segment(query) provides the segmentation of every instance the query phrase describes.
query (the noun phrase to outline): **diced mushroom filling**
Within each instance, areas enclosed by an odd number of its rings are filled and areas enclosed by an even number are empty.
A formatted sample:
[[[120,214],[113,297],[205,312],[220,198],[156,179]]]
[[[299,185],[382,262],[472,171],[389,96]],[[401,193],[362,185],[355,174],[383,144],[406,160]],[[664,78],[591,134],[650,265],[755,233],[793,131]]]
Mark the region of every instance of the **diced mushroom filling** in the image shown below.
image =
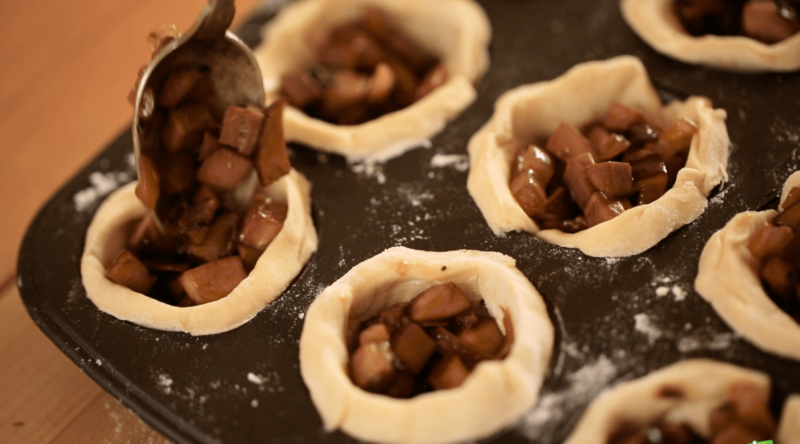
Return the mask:
[[[138,167],[139,177],[136,194],[149,211],[158,214],[163,226],[159,227],[150,212],[136,223],[125,248],[107,269],[106,277],[114,282],[172,305],[189,306],[211,302],[225,297],[243,280],[281,229],[287,216],[288,205],[257,191],[243,216],[226,204],[226,198],[254,169],[261,187],[266,187],[290,171],[282,127],[283,100],[265,108],[228,106],[220,122],[212,114],[211,107],[216,93],[207,74],[198,69],[188,67],[170,73],[156,94],[153,112],[141,121],[151,127],[144,134],[157,134],[156,138],[142,141]]]
[[[485,360],[502,360],[509,353],[514,337],[510,316],[506,311],[503,323],[506,334],[502,333],[495,319],[491,317],[482,301],[479,305],[472,304],[459,287],[452,282],[431,287],[408,302],[392,305],[373,317],[357,325],[352,325],[348,333],[348,346],[350,353],[349,373],[353,383],[365,390],[397,398],[409,398],[428,391],[450,389],[460,386],[477,364]]]
[[[756,442],[774,439],[777,428],[777,424],[769,407],[768,394],[753,385],[745,383],[737,383],[730,387],[728,400],[711,412],[708,419],[711,435],[708,439],[701,438],[688,424],[671,422],[662,419],[648,425],[629,423],[623,423],[608,438],[608,444],[702,444],[706,443],[719,444]],[[660,398],[683,397],[682,391],[666,387],[659,394]]]
[[[755,259],[755,269],[759,276],[767,293],[775,303],[800,323],[800,233],[798,229],[800,225],[800,187],[793,187],[789,192],[785,200],[781,206],[783,210],[770,221],[757,228],[748,242],[748,248]]]
[[[325,43],[318,48],[316,63],[285,74],[281,79],[281,94],[292,105],[309,115],[339,125],[357,125],[411,105],[446,82],[448,78],[447,70],[431,55],[426,53],[418,43],[405,36],[381,11],[368,6],[358,21],[333,29]]]
[[[697,131],[697,125],[684,117],[661,131],[637,109],[614,103],[609,108],[604,121],[588,125],[582,132],[563,122],[544,144],[522,147],[512,161],[510,191],[525,213],[544,229],[556,229],[570,233],[581,231],[611,219],[636,205],[649,204],[663,195],[674,183],[678,172],[685,164],[693,137]]]
[[[674,4],[674,10],[687,32],[692,35],[699,36],[710,34],[732,36],[740,35],[752,38],[767,44],[772,44],[785,40],[800,31],[800,22],[796,13],[800,8],[800,1],[796,0],[676,0]]]

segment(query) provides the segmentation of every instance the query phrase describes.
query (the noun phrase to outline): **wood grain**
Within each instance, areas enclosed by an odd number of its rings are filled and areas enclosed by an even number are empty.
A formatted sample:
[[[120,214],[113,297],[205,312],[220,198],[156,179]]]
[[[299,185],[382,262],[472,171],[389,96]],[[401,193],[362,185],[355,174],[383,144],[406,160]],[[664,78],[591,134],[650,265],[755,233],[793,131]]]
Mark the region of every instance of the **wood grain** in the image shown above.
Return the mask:
[[[19,246],[25,230],[35,213],[55,191],[121,132],[129,128],[132,110],[125,99],[140,67],[149,60],[148,33],[164,24],[173,23],[185,30],[195,19],[206,0],[77,0],[66,2],[54,0],[28,0],[4,3],[0,21],[0,60],[4,60],[4,69],[0,70],[0,175],[0,208],[4,209],[0,223],[0,400],[0,443],[141,443],[161,443],[167,441],[123,407],[85,375],[42,334],[28,316],[17,292],[14,275]],[[248,16],[258,0],[238,0],[237,22]]]
[[[134,443],[149,442],[155,444],[169,442],[108,395],[57,349],[29,318],[14,285],[0,295],[0,354],[3,358],[0,367],[0,391],[4,400],[0,404],[0,443],[100,443]]]

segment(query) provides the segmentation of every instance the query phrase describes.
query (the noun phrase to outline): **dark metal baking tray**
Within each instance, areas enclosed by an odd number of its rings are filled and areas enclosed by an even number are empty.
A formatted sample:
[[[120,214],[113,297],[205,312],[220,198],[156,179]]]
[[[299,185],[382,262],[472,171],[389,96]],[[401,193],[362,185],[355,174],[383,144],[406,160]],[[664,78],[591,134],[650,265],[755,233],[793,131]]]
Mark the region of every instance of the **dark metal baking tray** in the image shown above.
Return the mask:
[[[764,371],[773,377],[776,409],[788,392],[800,392],[800,364],[762,352],[736,336],[692,289],[699,256],[707,239],[739,211],[774,208],[784,179],[800,165],[800,76],[796,74],[739,74],[683,64],[655,53],[630,30],[621,17],[617,0],[565,0],[559,1],[485,0],[480,1],[493,24],[490,71],[480,84],[478,100],[432,140],[432,148],[412,150],[369,174],[338,156],[322,155],[304,147],[293,145],[292,165],[313,182],[313,213],[320,240],[318,251],[284,294],[243,327],[221,335],[198,337],[143,328],[100,313],[85,296],[78,270],[86,229],[102,197],[104,182],[133,180],[130,136],[126,132],[65,185],[41,210],[26,233],[18,263],[20,293],[33,320],[70,359],[95,381],[164,435],[178,442],[352,442],[344,433],[326,433],[299,374],[297,345],[307,307],[319,292],[356,264],[394,245],[440,251],[462,248],[502,252],[517,259],[519,267],[545,297],[557,334],[552,363],[537,408],[488,442],[562,442],[592,398],[604,388],[685,358],[706,356]],[[435,155],[465,155],[468,139],[491,116],[494,101],[503,92],[517,85],[556,78],[577,63],[632,53],[643,61],[664,98],[704,95],[728,113],[727,124],[732,144],[728,185],[714,191],[709,206],[698,220],[680,229],[643,255],[611,260],[586,257],[578,251],[551,246],[525,233],[494,237],[466,189],[467,172],[456,163],[437,167],[430,164]],[[272,17],[272,9],[261,9],[238,33],[250,44],[258,43],[260,26]]]

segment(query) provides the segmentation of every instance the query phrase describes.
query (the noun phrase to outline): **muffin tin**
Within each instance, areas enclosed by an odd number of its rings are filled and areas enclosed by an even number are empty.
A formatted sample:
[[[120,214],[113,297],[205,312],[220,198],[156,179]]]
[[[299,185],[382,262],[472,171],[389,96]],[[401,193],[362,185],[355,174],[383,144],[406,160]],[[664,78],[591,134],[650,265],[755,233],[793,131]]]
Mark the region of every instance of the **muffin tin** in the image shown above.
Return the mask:
[[[78,267],[86,230],[98,205],[112,188],[134,179],[130,135],[126,132],[59,190],[34,219],[25,237],[18,263],[20,293],[32,318],[54,343],[90,377],[168,438],[185,443],[248,442],[356,442],[340,432],[326,433],[300,376],[297,347],[305,311],[316,295],[355,265],[396,244],[435,252],[464,248],[505,253],[517,259],[517,265],[543,295],[557,332],[551,368],[536,407],[512,426],[485,441],[507,443],[562,443],[594,396],[616,382],[629,380],[688,357],[709,357],[766,372],[772,377],[776,411],[788,393],[800,393],[800,363],[764,353],[737,337],[693,289],[699,255],[707,239],[739,211],[775,208],[783,181],[800,166],[800,74],[746,75],[687,65],[659,55],[633,34],[620,16],[618,0],[527,0],[482,0],[493,27],[490,70],[479,86],[478,100],[424,148],[416,149],[382,165],[347,164],[344,159],[292,144],[292,164],[313,183],[313,213],[320,240],[319,249],[287,291],[244,326],[225,334],[197,337],[142,328],[99,312],[85,296]],[[704,215],[641,255],[617,259],[590,258],[576,251],[553,246],[522,232],[495,238],[466,190],[468,139],[491,117],[494,101],[506,90],[522,84],[553,79],[581,61],[604,59],[628,53],[641,58],[664,100],[703,94],[728,113],[727,125],[732,143],[728,183],[713,192]],[[254,15],[238,33],[250,44],[258,44],[260,28],[283,2],[272,1]]]

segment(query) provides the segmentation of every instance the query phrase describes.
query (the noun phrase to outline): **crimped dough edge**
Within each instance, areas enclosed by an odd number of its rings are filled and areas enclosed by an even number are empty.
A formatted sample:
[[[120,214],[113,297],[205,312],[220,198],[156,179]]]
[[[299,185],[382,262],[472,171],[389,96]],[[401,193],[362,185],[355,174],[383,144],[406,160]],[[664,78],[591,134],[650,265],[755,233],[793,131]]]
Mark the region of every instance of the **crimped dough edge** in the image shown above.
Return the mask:
[[[790,316],[774,303],[766,293],[758,276],[753,267],[755,260],[747,247],[749,239],[759,226],[771,220],[778,212],[770,210],[761,212],[747,212],[738,214],[709,239],[700,257],[698,274],[695,281],[695,290],[711,304],[719,315],[733,330],[762,350],[795,360],[800,360],[800,325]],[[781,197],[781,204],[793,186],[800,186],[800,172],[796,172],[787,179]]]
[[[487,16],[478,4],[471,0],[438,0],[434,2],[426,0],[301,0],[285,7],[273,21],[265,27],[264,42],[254,52],[262,71],[268,104],[278,98],[281,74],[314,62],[313,48],[317,47],[333,27],[356,19],[364,6],[376,6],[396,19],[396,23],[407,35],[424,45],[426,50],[440,57],[449,72],[449,80],[424,98],[403,109],[359,125],[340,126],[310,117],[297,108],[287,106],[284,112],[284,128],[286,140],[301,143],[321,150],[343,155],[353,160],[369,159],[383,161],[396,156],[409,149],[428,144],[428,139],[440,132],[450,120],[454,118],[475,100],[477,93],[473,85],[481,79],[489,65],[488,47],[491,36],[491,26]]]
[[[641,62],[633,56],[622,56],[603,61],[578,64],[557,79],[518,87],[503,94],[496,103],[493,116],[471,139],[468,146],[471,167],[468,179],[468,189],[491,229],[497,236],[512,231],[525,231],[553,244],[579,249],[587,255],[602,257],[627,256],[638,254],[654,246],[673,231],[699,217],[707,206],[707,196],[714,187],[727,179],[729,140],[725,123],[726,111],[712,108],[710,101],[703,97],[691,97],[683,102],[676,101],[663,106]],[[636,206],[613,219],[578,233],[570,234],[555,230],[541,230],[532,219],[525,214],[510,192],[510,165],[517,148],[551,135],[562,121],[578,127],[603,119],[609,106],[613,101],[641,109],[650,120],[663,127],[684,116],[698,124],[699,130],[692,140],[690,152],[685,166],[679,173],[675,184],[666,194],[651,204]]]
[[[300,343],[300,371],[327,430],[339,429],[361,440],[384,443],[447,443],[480,438],[496,432],[517,419],[535,404],[551,355],[554,334],[544,301],[528,279],[516,269],[514,259],[498,253],[463,250],[447,252],[426,252],[396,246],[360,264],[321,293],[308,309]],[[426,288],[449,281],[455,282],[473,302],[482,296],[491,314],[502,328],[505,307],[513,318],[515,341],[508,356],[503,361],[487,361],[478,365],[463,385],[455,389],[432,392],[401,400],[363,391],[352,383],[347,375],[348,355],[344,338],[347,319],[351,315],[358,321],[366,319],[393,303],[410,300]]]
[[[769,45],[747,37],[739,36],[722,36],[710,35],[695,37],[686,32],[672,9],[673,0],[621,0],[621,10],[624,18],[633,31],[657,52],[686,63],[705,65],[733,71],[750,72],[788,72],[800,69],[800,33],[778,43]]]
[[[287,202],[289,210],[284,226],[259,259],[254,269],[228,296],[214,302],[192,307],[171,306],[112,282],[105,277],[106,265],[111,263],[127,242],[126,227],[133,221],[147,212],[135,194],[136,181],[113,192],[98,209],[88,229],[81,264],[82,281],[88,297],[100,310],[122,320],[153,329],[184,332],[194,335],[207,335],[225,332],[241,326],[282,293],[299,273],[317,247],[318,241],[311,216],[310,183],[293,168],[290,173],[266,188],[265,192],[280,201]]]
[[[764,373],[708,359],[694,359],[676,363],[632,381],[622,383],[602,393],[588,408],[565,444],[604,444],[619,425],[625,422],[646,425],[663,418],[669,422],[685,423],[702,437],[708,439],[710,435],[709,413],[729,399],[729,386],[738,383],[750,383],[769,395],[771,385],[769,376]],[[794,395],[785,403],[777,435],[780,443],[795,444],[800,442],[800,398]],[[662,387],[677,389],[685,394],[681,398],[657,396]]]

